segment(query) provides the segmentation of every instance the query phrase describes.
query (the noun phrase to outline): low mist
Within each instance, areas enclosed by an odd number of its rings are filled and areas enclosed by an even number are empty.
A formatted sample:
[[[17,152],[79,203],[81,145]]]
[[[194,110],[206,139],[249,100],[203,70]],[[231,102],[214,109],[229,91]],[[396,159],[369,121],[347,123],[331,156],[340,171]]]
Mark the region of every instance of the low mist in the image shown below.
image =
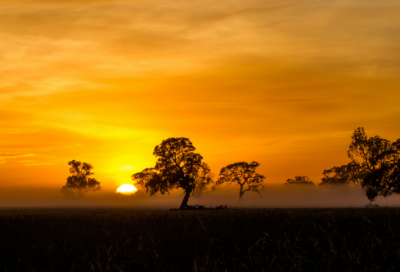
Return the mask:
[[[206,207],[214,207],[222,205],[227,205],[228,207],[265,208],[335,207],[364,207],[370,203],[361,187],[362,186],[338,186],[334,187],[308,186],[269,185],[260,195],[253,192],[246,192],[243,197],[242,201],[239,201],[239,188],[232,185],[219,188],[215,191],[199,195],[191,196],[188,205],[202,205]],[[165,209],[178,208],[183,198],[183,192],[176,190],[170,194],[151,196],[141,189],[133,195],[125,195],[117,194],[112,191],[102,191],[89,193],[81,199],[64,197],[60,192],[59,188],[2,188],[0,191],[0,207],[109,207],[128,206],[134,208]],[[397,206],[400,202],[400,196],[392,196],[387,198],[379,197],[372,203],[381,207],[392,206]]]

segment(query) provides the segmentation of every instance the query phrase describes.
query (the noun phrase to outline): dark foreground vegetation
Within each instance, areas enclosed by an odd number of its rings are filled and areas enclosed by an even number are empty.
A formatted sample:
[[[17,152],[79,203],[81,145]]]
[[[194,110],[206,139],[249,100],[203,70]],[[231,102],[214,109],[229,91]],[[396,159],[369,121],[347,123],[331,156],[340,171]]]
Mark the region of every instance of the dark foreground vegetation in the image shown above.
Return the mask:
[[[111,210],[0,210],[0,271],[400,271],[400,208],[367,208],[365,209],[276,209],[254,210],[192,211],[153,211]]]

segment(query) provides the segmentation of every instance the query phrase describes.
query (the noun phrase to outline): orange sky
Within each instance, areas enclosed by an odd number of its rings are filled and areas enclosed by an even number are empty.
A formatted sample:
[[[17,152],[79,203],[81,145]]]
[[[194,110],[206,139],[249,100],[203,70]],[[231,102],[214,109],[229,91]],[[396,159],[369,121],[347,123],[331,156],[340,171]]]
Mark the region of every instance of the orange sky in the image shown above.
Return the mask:
[[[282,183],[296,175],[308,175],[315,183],[319,183],[323,170],[349,162],[346,153],[353,130],[362,125],[369,136],[379,135],[393,141],[400,138],[400,4],[395,0],[372,1],[359,0],[315,1],[224,0],[100,1],[0,0],[0,188],[28,187],[57,189],[63,186],[69,173],[67,162],[73,159],[91,163],[104,191],[114,191],[119,185],[130,182],[133,173],[154,165],[155,159],[152,154],[154,147],[168,137],[188,137],[217,175],[224,165],[240,161],[257,161],[261,163],[260,172],[265,175],[268,183]]]

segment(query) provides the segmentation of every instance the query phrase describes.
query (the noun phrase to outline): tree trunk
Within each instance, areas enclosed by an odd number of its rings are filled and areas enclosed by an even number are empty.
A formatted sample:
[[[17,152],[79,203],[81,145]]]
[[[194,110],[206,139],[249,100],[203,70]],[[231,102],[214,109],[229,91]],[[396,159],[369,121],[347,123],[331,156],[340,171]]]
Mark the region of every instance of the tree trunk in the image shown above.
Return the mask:
[[[243,189],[243,184],[240,184],[239,200],[240,201],[241,201],[244,194]]]
[[[181,204],[179,210],[183,210],[187,208],[186,207],[188,202],[188,200],[190,196],[191,190],[186,190],[185,193],[185,195]]]

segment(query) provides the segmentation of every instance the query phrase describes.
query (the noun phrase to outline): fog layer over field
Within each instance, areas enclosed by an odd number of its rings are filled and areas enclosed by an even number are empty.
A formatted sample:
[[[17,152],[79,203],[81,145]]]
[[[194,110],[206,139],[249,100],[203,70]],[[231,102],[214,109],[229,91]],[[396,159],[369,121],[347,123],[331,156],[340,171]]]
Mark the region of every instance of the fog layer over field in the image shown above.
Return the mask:
[[[301,186],[269,185],[261,195],[253,192],[246,192],[241,202],[238,201],[239,188],[235,186],[224,187],[220,188],[216,191],[200,195],[190,197],[188,205],[203,205],[207,207],[226,205],[229,207],[249,207],[266,208],[283,207],[363,207],[370,203],[361,187],[359,186],[340,186],[332,188],[317,186]],[[170,194],[151,196],[140,189],[136,194],[128,196],[105,190],[93,193],[88,193],[84,198],[80,199],[69,198],[65,197],[59,192],[59,188],[23,188],[16,190],[15,188],[9,189],[5,188],[0,191],[0,206],[5,207],[25,207],[30,206],[34,207],[41,206],[47,207],[112,206],[130,206],[140,208],[178,208],[183,198],[183,191],[175,191]],[[381,206],[398,206],[400,203],[400,196],[393,196],[386,198],[379,197],[372,203]]]

